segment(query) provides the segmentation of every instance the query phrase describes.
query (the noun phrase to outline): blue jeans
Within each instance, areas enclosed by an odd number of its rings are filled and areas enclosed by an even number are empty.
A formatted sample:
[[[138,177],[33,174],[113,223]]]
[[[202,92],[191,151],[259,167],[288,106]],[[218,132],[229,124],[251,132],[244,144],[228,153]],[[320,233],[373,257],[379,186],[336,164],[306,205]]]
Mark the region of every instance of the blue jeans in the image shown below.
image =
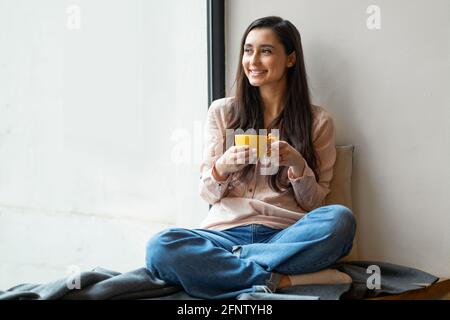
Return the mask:
[[[284,229],[276,229],[258,224],[240,226],[220,231],[201,229],[169,228],[158,233],[149,240],[146,249],[146,267],[153,275],[169,284],[180,285],[191,296],[206,299],[232,299],[243,293],[254,292],[275,292],[282,274],[298,274],[315,272],[329,267],[348,254],[351,250],[356,229],[356,224],[352,212],[347,207],[340,205],[329,205],[317,208],[292,225]]]

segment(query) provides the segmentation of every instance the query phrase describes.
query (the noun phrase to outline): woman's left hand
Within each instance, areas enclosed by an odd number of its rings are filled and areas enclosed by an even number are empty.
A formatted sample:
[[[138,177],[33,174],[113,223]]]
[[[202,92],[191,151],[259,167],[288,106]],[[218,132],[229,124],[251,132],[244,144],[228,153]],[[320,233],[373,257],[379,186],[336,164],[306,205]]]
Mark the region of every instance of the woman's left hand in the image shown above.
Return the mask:
[[[305,160],[303,156],[293,147],[289,143],[285,141],[276,141],[271,144],[272,156],[276,155],[276,152],[272,152],[278,150],[278,166],[287,166],[291,167],[292,172],[295,176],[299,176],[303,173],[305,165]],[[273,164],[275,159],[271,159],[271,161]]]

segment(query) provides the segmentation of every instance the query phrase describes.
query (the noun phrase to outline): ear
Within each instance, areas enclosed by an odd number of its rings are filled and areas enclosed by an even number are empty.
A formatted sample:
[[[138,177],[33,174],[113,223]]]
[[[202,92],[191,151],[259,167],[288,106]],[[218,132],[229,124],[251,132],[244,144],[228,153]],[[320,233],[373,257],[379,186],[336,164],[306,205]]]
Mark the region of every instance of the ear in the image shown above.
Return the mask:
[[[296,53],[294,50],[292,53],[288,55],[287,62],[287,67],[289,68],[295,65],[296,61]]]

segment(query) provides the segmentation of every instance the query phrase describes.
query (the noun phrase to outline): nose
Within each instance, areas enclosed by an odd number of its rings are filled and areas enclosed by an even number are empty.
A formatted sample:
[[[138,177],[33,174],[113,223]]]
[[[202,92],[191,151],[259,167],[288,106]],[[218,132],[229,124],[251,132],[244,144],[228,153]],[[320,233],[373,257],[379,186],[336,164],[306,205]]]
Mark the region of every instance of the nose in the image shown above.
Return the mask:
[[[252,65],[256,65],[260,62],[260,58],[258,52],[257,54],[256,50],[250,58],[250,62]]]

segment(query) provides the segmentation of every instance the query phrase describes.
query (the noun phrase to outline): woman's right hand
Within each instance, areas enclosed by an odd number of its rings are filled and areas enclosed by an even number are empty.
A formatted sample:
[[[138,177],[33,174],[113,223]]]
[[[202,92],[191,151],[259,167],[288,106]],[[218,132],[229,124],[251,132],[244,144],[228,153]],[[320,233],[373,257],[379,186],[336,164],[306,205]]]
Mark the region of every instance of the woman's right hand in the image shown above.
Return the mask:
[[[217,172],[221,177],[225,177],[232,173],[236,172],[242,169],[247,165],[251,163],[256,163],[256,149],[251,149],[249,146],[245,145],[243,146],[232,146],[217,160],[215,164],[215,168]]]

